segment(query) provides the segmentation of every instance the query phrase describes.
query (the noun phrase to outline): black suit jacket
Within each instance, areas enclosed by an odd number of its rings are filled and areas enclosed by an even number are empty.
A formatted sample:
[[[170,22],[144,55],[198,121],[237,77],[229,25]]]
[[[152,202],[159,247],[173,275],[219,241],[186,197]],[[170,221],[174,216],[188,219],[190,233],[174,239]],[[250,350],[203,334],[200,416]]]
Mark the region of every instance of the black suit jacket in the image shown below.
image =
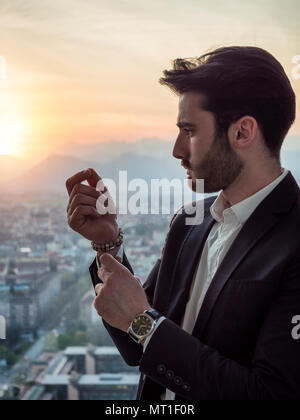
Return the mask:
[[[167,318],[154,333],[144,354],[141,346],[137,344],[125,333],[103,322],[125,361],[132,366],[139,366],[142,373],[137,396],[137,400],[159,400],[166,387],[176,393],[176,401],[197,400],[300,400],[300,341],[292,337],[293,317],[300,314],[300,208],[299,187],[290,172],[275,189],[264,199],[244,225],[216,273],[203,303],[191,336],[180,327],[188,299],[191,283],[205,242],[214,222],[209,209],[216,197],[206,199],[204,219],[201,225],[189,226],[185,224],[185,212],[173,218],[161,258],[156,263],[145,282],[144,287],[150,304]],[[89,269],[94,283],[99,282],[95,260]],[[123,264],[133,271],[125,255]]]

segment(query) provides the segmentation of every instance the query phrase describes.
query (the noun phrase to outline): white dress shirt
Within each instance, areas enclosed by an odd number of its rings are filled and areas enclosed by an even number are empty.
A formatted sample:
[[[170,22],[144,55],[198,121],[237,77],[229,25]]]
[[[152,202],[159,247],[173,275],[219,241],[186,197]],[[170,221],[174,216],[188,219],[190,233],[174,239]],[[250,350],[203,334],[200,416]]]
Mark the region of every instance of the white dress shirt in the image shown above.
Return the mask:
[[[242,227],[257,207],[285,177],[289,171],[282,168],[282,174],[276,179],[268,185],[251,196],[232,206],[226,201],[222,191],[221,191],[210,209],[212,217],[217,221],[213,226],[207,239],[197,268],[195,272],[190,291],[190,296],[185,311],[181,328],[191,334],[193,330],[200,310],[209,287],[217,270],[240,231]],[[146,340],[144,344],[144,353],[157,328],[167,318],[163,317],[159,319],[154,331]],[[166,388],[166,392],[161,395],[162,400],[175,400],[175,393]]]

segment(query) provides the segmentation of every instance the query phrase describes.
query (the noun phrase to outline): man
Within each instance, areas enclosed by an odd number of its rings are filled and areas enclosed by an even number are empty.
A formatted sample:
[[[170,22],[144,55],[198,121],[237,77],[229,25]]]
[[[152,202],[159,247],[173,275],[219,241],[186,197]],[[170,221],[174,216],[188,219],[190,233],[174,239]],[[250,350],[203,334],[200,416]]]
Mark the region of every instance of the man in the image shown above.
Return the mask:
[[[95,209],[97,198],[95,187],[100,178],[93,170],[77,174],[66,182],[70,197],[68,212],[70,226],[94,243],[100,262],[96,259],[90,268],[97,295],[95,306],[124,360],[130,365],[139,366],[142,373],[137,398],[141,400],[167,399],[179,401],[194,400],[300,400],[300,342],[294,324],[300,313],[300,209],[299,188],[291,173],[280,166],[280,150],[284,139],[295,118],[295,96],[285,72],[277,60],[265,50],[253,47],[229,47],[218,49],[193,60],[175,59],[173,70],[165,71],[161,82],[179,95],[178,137],[172,154],[187,168],[192,188],[196,190],[196,179],[204,179],[205,193],[220,192],[217,196],[206,199],[204,205],[204,221],[199,225],[186,225],[187,209],[173,217],[162,254],[153,268],[143,287],[135,276],[125,254],[120,252],[117,220],[112,215],[100,216]],[[80,185],[83,180],[88,180],[89,186]],[[112,242],[112,248],[100,246]]]

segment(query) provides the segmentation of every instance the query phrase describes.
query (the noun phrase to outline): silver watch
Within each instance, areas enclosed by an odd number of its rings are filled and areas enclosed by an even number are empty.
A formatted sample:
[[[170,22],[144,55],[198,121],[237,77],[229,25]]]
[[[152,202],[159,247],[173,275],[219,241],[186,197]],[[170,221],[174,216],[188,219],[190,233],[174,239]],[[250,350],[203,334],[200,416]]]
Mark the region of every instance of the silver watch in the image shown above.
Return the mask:
[[[142,313],[137,315],[133,320],[128,330],[129,335],[135,342],[139,344],[152,333],[159,319],[162,315],[154,309],[150,309],[152,310],[147,310]]]

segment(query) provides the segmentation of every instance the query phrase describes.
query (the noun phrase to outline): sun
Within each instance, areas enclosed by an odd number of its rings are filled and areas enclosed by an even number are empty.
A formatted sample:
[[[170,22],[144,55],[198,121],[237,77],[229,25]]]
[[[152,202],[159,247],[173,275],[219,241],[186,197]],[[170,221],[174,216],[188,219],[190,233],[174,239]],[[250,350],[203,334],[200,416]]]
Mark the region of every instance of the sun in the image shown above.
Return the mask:
[[[21,149],[21,145],[22,125],[20,119],[14,118],[6,115],[1,117],[0,118],[0,155],[11,155],[9,154],[18,155]]]

